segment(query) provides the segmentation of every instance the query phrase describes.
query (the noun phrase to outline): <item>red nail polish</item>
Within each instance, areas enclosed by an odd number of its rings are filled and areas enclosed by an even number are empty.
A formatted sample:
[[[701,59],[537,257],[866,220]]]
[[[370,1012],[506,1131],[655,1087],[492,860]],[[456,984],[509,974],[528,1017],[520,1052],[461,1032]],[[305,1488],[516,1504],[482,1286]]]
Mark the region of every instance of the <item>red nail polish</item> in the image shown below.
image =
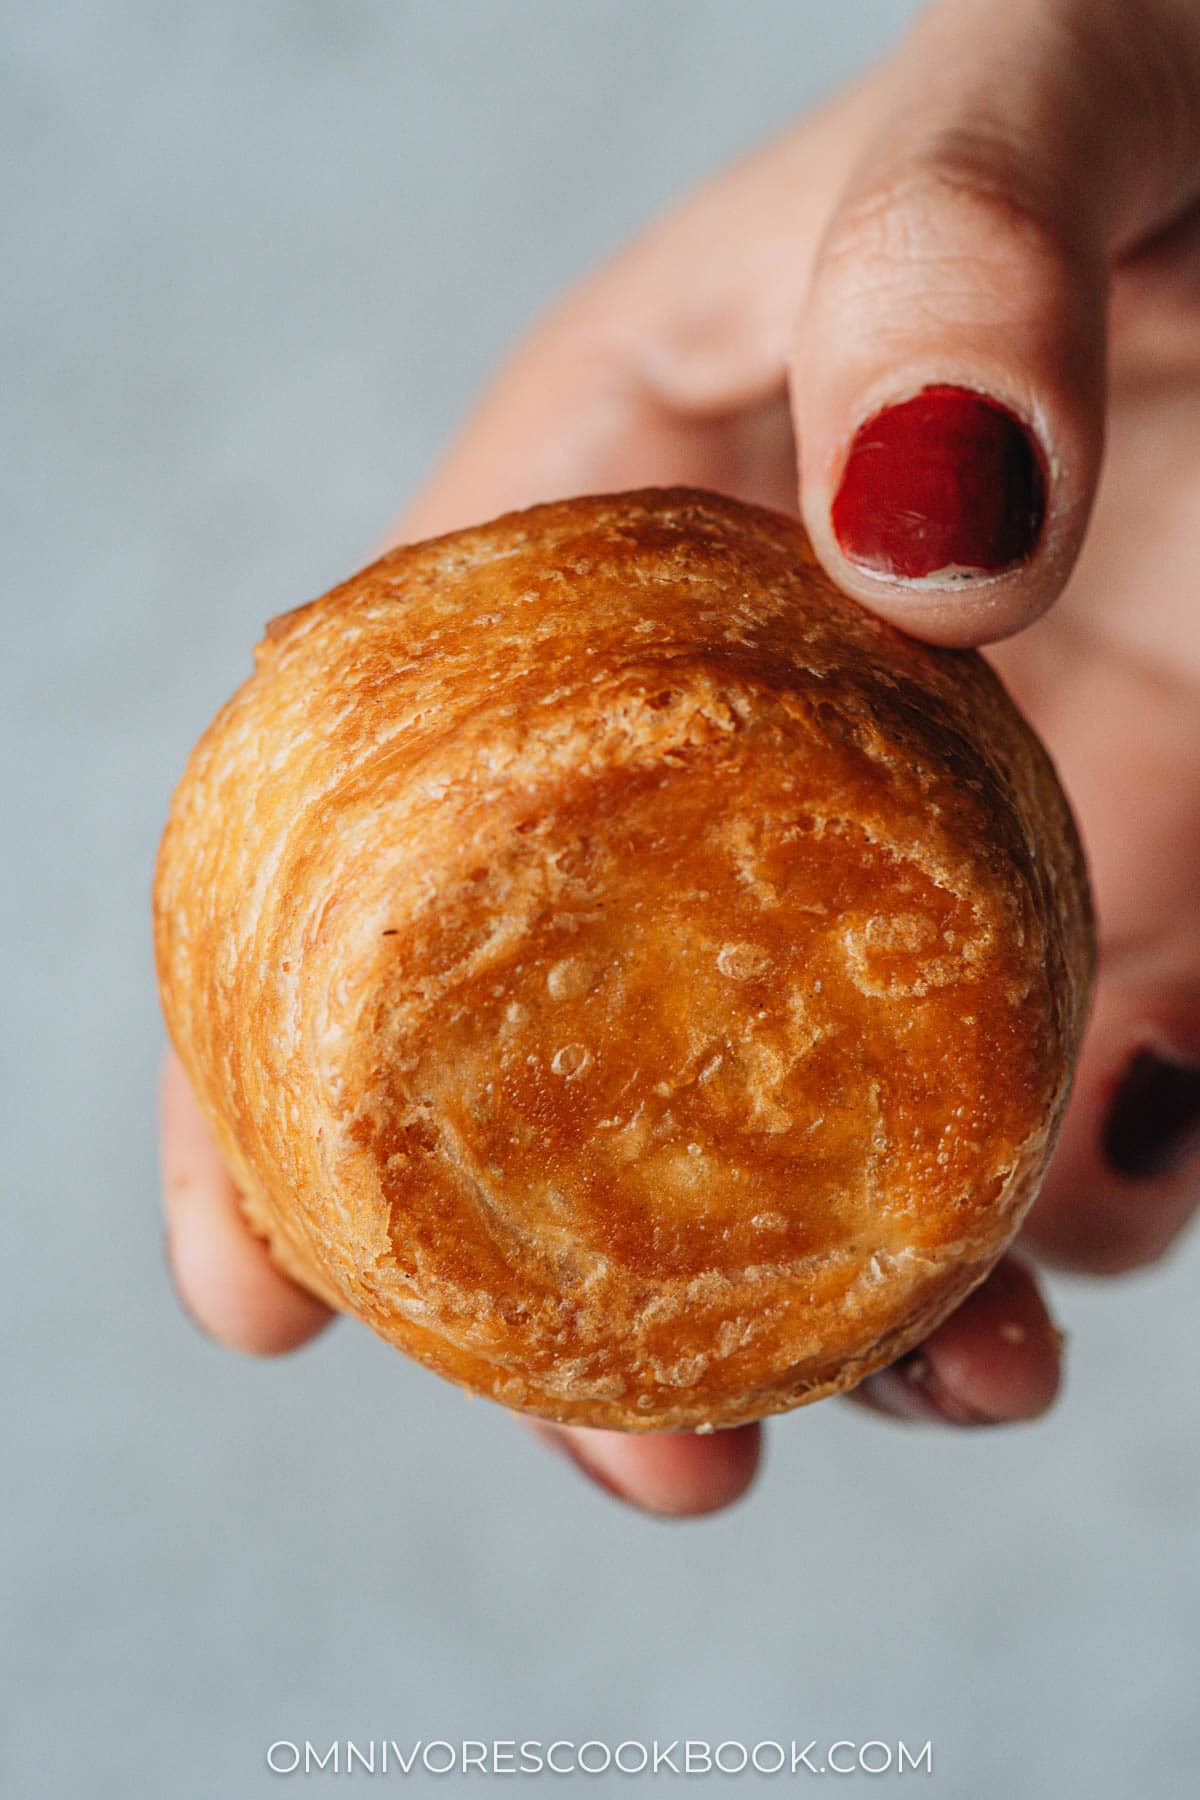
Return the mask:
[[[880,412],[861,426],[852,443],[832,510],[833,532],[846,559],[872,572],[913,582],[942,573],[947,578],[994,573],[1026,559],[1036,543],[1045,512],[1045,484],[1040,454],[1017,415],[989,398],[958,387],[939,384]]]

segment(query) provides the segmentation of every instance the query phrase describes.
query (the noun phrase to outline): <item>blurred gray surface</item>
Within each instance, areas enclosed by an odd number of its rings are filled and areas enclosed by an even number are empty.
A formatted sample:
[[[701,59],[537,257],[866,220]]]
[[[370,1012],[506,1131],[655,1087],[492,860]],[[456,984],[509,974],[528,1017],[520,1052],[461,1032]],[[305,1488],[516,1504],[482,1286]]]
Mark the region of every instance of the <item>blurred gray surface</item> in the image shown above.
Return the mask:
[[[356,567],[435,455],[512,335],[554,292],[702,173],[774,127],[888,42],[913,8],[899,0],[566,0],[161,5],[81,3],[10,9],[3,32],[4,838],[4,1445],[0,1792],[247,1797],[279,1787],[262,1760],[272,1739],[475,1737],[933,1739],[936,1773],[905,1785],[969,1800],[1194,1793],[1200,1458],[1195,1240],[1165,1269],[1110,1288],[1059,1287],[1057,1307],[1072,1331],[1069,1393],[1051,1423],[1005,1436],[924,1437],[823,1405],[777,1427],[761,1489],[727,1518],[672,1530],[639,1520],[588,1491],[490,1405],[469,1402],[351,1326],[278,1365],[245,1364],[203,1343],[174,1308],[161,1258],[150,1103],[160,1040],[146,925],[149,868],[168,794],[195,735],[245,670],[262,621]]]

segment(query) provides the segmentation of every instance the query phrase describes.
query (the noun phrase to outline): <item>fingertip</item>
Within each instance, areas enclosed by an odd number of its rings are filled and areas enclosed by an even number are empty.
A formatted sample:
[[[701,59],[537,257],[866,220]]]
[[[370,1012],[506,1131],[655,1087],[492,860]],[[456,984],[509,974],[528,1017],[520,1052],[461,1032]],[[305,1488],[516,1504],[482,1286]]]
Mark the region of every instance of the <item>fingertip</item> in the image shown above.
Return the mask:
[[[173,1053],[164,1066],[160,1095],[163,1202],[166,1216],[166,1260],[182,1305],[197,1327],[226,1347],[257,1356],[283,1355],[313,1339],[334,1317],[326,1305],[282,1273],[272,1261],[266,1245],[251,1232],[244,1219],[233,1182],[194,1099],[185,1073]]]
[[[570,1459],[587,1477],[616,1499],[656,1517],[677,1519],[701,1517],[722,1511],[743,1497],[753,1483],[761,1463],[762,1429],[757,1423],[709,1433],[634,1434],[538,1422],[532,1427],[541,1441]]]
[[[1110,227],[1069,135],[1047,129],[1016,136],[1010,121],[1032,107],[1044,118],[1061,88],[1078,103],[1080,136],[1111,152],[1085,95],[1074,95],[1069,69],[1030,55],[1028,18],[961,19],[947,6],[933,9],[941,19],[898,63],[890,102],[848,179],[827,225],[794,335],[789,384],[801,465],[800,508],[819,558],[837,585],[904,631],[953,648],[995,642],[1032,624],[1060,594],[1079,555],[1100,471],[1104,436]],[[993,83],[982,71],[978,53],[990,39],[1006,73]]]
[[[1067,396],[1032,372],[941,349],[936,340],[922,347],[917,359],[866,370],[850,366],[841,380],[793,369],[793,411],[800,448],[799,509],[819,560],[839,588],[907,634],[950,648],[981,647],[1023,631],[1051,607],[1070,577],[1084,535],[1100,464],[1099,425],[1080,395]]]
[[[1060,1393],[1066,1338],[1053,1320],[1032,1269],[1012,1253],[1000,1262],[987,1281],[933,1333],[924,1347],[943,1389],[986,1420],[1017,1423],[1042,1417],[1052,1406]]]
[[[166,1232],[166,1260],[184,1312],[200,1330],[224,1347],[259,1357],[283,1356],[303,1346],[325,1329],[334,1317],[329,1308],[276,1269],[265,1244],[253,1237],[236,1213],[236,1196],[230,1195],[229,1204],[208,1202],[196,1207],[194,1194],[173,1210]]]
[[[1200,983],[1192,952],[1108,948],[1067,1115],[1047,1180],[1023,1232],[1043,1263],[1082,1274],[1111,1277],[1143,1269],[1164,1257],[1192,1223],[1200,1203]]]
[[[817,553],[839,586],[900,629],[948,647],[970,647],[1008,636],[1030,624],[1051,602],[1067,572],[1046,524],[1052,467],[1038,427],[1013,403],[966,381],[929,380],[868,408],[866,415],[846,429],[835,466],[823,480],[806,481],[801,503]]]
[[[959,1427],[1023,1423],[1042,1417],[1053,1405],[1060,1390],[1065,1339],[1053,1321],[1031,1269],[1014,1255],[1003,1258],[986,1281],[918,1347],[863,1382],[850,1398],[878,1413],[911,1422],[938,1423]]]

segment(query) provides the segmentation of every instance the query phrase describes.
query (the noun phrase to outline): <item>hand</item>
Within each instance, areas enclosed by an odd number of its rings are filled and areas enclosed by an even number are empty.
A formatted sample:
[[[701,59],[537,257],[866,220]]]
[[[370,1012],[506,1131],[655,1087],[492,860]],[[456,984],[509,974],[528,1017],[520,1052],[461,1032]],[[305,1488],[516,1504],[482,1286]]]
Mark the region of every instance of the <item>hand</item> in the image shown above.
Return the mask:
[[[1200,13],[1191,0],[945,0],[925,14],[894,59],[832,105],[704,190],[571,296],[521,346],[402,531],[419,538],[544,498],[673,482],[716,488],[802,514],[822,560],[840,586],[908,631],[947,645],[983,644],[1052,751],[1078,812],[1096,883],[1102,945],[1098,998],[1066,1127],[1024,1242],[1059,1267],[1113,1274],[1161,1255],[1200,1200],[1200,401]],[[174,1062],[164,1081],[164,1170],[173,1268],[185,1304],[216,1338],[264,1354],[291,1349],[323,1327],[326,1309],[281,1277],[240,1221],[234,1192]],[[1050,1406],[1059,1381],[1060,1346],[1027,1261],[1011,1256],[919,1350],[863,1385],[853,1398],[883,1411],[959,1424],[1027,1420]],[[755,1472],[759,1429],[653,1438],[535,1426],[621,1497],[663,1514],[713,1511],[742,1493]]]

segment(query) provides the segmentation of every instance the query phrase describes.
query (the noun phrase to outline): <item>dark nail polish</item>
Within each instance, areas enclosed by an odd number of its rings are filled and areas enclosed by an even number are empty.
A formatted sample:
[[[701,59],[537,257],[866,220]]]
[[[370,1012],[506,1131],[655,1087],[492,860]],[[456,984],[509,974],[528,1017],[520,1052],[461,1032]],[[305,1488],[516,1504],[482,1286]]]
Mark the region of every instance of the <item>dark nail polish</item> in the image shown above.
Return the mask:
[[[1103,1141],[1104,1155],[1117,1174],[1131,1180],[1147,1180],[1176,1172],[1194,1157],[1200,1157],[1200,1067],[1169,1059],[1145,1049],[1134,1056],[1117,1091],[1109,1113]]]
[[[861,1382],[856,1394],[874,1410],[905,1421],[940,1423],[961,1426],[989,1425],[999,1422],[966,1406],[947,1391],[938,1378],[927,1355],[918,1347]]]
[[[1045,512],[1045,483],[1041,460],[1026,428],[1014,413],[989,398],[958,387],[939,384],[880,412],[859,429],[852,444],[832,510],[833,531],[846,558],[871,572],[910,581],[941,575],[947,582],[975,574],[993,574],[1028,558],[1037,540]]]

